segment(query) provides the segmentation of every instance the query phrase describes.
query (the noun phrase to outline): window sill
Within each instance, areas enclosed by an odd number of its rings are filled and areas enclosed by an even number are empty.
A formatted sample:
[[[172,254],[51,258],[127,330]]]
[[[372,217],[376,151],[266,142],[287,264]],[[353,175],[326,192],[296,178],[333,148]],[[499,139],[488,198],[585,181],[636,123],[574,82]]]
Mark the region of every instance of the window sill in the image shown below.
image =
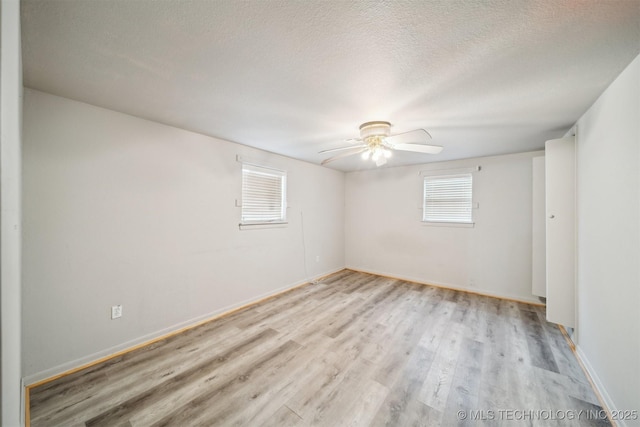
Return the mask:
[[[426,221],[422,221],[422,225],[425,226],[446,227],[461,228],[474,228],[475,224],[474,222],[469,223],[449,222],[444,222]]]
[[[284,228],[288,226],[288,222],[270,222],[266,223],[239,223],[239,230],[254,230],[259,229],[280,228]]]

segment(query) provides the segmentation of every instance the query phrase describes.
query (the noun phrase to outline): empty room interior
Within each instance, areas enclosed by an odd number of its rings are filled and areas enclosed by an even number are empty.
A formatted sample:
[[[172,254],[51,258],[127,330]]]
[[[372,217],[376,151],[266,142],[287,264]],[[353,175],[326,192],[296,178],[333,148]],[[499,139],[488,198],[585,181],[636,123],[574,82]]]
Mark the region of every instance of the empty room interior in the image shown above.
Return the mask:
[[[457,425],[640,426],[640,0],[551,0],[360,0],[2,0],[0,11],[1,247],[2,426],[453,426]]]

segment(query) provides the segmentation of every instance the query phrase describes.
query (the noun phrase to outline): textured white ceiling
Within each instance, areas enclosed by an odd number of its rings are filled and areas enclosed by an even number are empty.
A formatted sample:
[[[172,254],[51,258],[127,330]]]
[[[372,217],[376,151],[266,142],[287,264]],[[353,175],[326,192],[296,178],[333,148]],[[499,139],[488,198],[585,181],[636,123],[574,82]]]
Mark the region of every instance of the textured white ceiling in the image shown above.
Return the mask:
[[[417,1],[273,0],[22,0],[24,86],[316,163],[327,157],[317,151],[344,145],[344,139],[358,136],[358,124],[372,120],[389,120],[395,133],[423,127],[433,135],[433,143],[446,147],[442,154],[396,153],[387,166],[517,152],[542,148],[546,139],[562,136],[632,59],[640,53],[640,0],[421,0]],[[356,157],[329,164],[336,169],[353,170],[375,166]]]

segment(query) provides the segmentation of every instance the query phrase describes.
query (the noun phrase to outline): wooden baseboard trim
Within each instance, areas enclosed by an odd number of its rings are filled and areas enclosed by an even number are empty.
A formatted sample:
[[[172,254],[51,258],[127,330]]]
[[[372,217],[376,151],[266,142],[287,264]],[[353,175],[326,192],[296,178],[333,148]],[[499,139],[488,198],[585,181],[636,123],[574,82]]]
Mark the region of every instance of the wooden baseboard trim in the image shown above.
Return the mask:
[[[418,284],[421,285],[445,289],[467,293],[477,295],[494,298],[502,300],[515,302],[534,306],[545,307],[546,304],[509,297],[500,296],[488,293],[450,286],[420,281],[415,279],[396,276],[388,274],[375,272],[351,267],[348,267],[344,269],[362,273],[371,274],[396,280],[400,280]]]
[[[328,273],[308,281],[301,283],[251,302],[247,303],[211,317],[173,331],[144,342],[106,356],[97,359],[93,361],[68,370],[40,381],[25,386],[25,426],[30,427],[30,389],[41,386],[50,382],[107,361],[150,345],[216,320],[242,310],[261,303],[297,289],[320,281],[329,276],[346,270],[343,268],[338,270]]]
[[[576,359],[595,394],[599,402],[601,407],[606,411],[607,417],[609,421],[613,427],[617,427],[618,424],[612,419],[611,412],[598,388],[593,380],[589,371],[586,367],[582,359],[579,354],[573,341],[563,325],[557,325]]]

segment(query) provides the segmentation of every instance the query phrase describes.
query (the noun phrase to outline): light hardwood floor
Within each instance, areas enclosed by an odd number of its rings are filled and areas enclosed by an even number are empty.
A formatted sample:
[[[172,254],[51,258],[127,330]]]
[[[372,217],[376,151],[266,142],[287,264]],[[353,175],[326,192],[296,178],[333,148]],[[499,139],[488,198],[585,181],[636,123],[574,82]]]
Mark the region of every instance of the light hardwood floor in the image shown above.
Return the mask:
[[[190,426],[194,425],[299,426],[341,426],[560,425],[564,426],[609,425],[607,419],[589,419],[602,408],[558,327],[543,320],[545,308],[344,270],[314,284],[310,284],[161,341],[34,388],[29,393],[32,426]]]

